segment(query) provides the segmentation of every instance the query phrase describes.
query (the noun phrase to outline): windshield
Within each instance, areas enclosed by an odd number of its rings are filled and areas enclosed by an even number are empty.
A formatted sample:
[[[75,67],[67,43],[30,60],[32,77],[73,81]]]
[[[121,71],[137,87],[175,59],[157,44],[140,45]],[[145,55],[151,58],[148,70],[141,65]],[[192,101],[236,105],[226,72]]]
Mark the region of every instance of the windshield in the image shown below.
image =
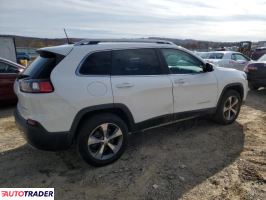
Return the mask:
[[[266,62],[266,54],[263,55],[263,56],[258,59],[258,61],[261,61]]]

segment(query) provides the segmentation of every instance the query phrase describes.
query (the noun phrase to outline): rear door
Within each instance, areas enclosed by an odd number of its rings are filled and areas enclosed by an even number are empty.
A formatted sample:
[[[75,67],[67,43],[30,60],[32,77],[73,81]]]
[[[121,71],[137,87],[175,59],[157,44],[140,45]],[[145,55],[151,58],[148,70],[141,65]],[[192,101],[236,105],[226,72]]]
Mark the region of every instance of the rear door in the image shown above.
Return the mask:
[[[155,49],[130,49],[126,50],[116,50],[112,51],[112,74],[111,79],[114,99],[114,103],[120,103],[126,105],[129,109],[134,117],[135,123],[143,122],[143,121],[161,116],[169,116],[167,117],[162,117],[163,121],[160,120],[159,123],[167,122],[168,120],[172,119],[173,107],[172,83],[167,74],[164,74],[162,67],[160,64],[157,52]],[[149,124],[151,127],[153,124]]]
[[[10,65],[4,62],[0,62],[0,100],[15,100],[16,98],[16,97],[13,90],[13,85],[19,71],[16,67]]]
[[[203,72],[203,65],[204,63],[194,56],[186,52],[180,50],[174,49],[162,49],[161,52],[166,64],[169,69],[169,76],[173,83],[174,108],[174,112],[178,113],[190,111],[195,111],[209,108],[213,108],[216,106],[217,98],[217,80],[215,76],[214,72]]]

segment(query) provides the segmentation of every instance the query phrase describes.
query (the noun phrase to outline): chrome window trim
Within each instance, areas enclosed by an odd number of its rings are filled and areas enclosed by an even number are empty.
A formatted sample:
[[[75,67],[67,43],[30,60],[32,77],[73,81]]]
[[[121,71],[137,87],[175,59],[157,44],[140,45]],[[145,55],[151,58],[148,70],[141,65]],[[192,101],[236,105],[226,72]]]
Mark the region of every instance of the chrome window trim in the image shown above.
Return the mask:
[[[82,74],[79,72],[82,65],[87,58],[94,53],[110,51],[123,50],[127,50],[144,49],[160,49],[160,47],[140,47],[134,47],[130,48],[115,48],[111,49],[97,50],[92,51],[87,54],[84,57],[80,62],[78,65],[78,66],[75,71],[75,74],[80,77],[99,77],[122,76],[135,76],[133,77],[140,76],[159,76],[164,75],[166,74],[152,75],[110,75],[112,74],[108,75],[86,75]]]

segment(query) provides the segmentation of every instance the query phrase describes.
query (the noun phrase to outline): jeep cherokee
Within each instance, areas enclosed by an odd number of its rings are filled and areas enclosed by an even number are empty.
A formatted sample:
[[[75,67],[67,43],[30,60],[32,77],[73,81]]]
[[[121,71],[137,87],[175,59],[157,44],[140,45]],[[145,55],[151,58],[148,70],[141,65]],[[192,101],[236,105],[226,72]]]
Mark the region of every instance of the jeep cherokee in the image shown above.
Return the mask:
[[[15,114],[16,121],[29,144],[37,148],[45,150],[63,150],[75,143],[81,156],[87,163],[97,166],[102,166],[115,161],[123,154],[127,144],[128,134],[197,117],[206,114],[211,115],[215,121],[221,124],[229,124],[235,121],[239,113],[241,106],[247,95],[247,82],[245,73],[232,69],[215,67],[183,48],[166,41],[146,40],[84,40],[75,44],[43,48],[38,50],[39,56],[17,79],[14,86],[14,90],[18,97],[18,102]]]

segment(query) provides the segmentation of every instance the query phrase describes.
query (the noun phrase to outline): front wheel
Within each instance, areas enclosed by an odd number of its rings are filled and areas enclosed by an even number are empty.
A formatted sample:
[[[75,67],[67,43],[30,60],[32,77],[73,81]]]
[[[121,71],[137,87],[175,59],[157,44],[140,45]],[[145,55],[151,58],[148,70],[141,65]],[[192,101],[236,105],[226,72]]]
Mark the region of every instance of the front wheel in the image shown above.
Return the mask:
[[[77,143],[79,153],[84,160],[88,163],[95,166],[103,166],[111,163],[117,160],[122,155],[125,150],[127,144],[128,130],[126,124],[118,116],[111,114],[99,114],[101,115],[96,115],[89,119],[83,122],[79,132]]]
[[[219,104],[216,112],[214,118],[217,123],[224,124],[224,125],[233,123],[236,119],[237,118],[240,111],[241,106],[242,102],[240,95],[237,91],[233,90],[228,90],[223,96]]]

